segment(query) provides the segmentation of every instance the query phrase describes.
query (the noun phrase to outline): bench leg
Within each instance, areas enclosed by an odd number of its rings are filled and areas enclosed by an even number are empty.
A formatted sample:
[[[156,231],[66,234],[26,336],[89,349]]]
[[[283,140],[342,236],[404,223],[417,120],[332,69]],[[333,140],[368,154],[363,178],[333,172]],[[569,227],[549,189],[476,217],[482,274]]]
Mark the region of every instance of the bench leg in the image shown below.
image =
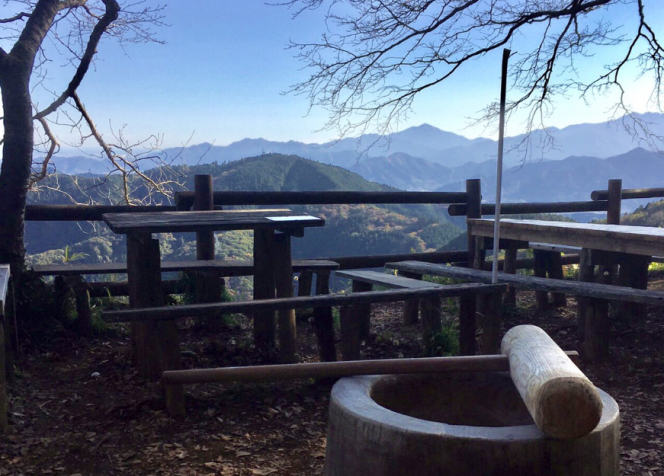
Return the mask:
[[[355,310],[355,315],[358,322],[359,340],[365,340],[369,338],[370,333],[371,303],[361,304],[353,306]],[[352,292],[355,293],[372,291],[373,287],[372,283],[361,282],[363,281],[352,280]]]
[[[342,360],[360,360],[360,321],[358,318],[358,311],[357,306],[341,306],[340,311],[341,343]]]
[[[466,356],[471,355],[475,355],[476,351],[476,296],[464,296],[459,298],[459,330],[460,354]]]
[[[319,357],[321,362],[332,362],[336,361],[336,356],[334,326],[332,312],[331,308],[314,308],[313,314],[314,318],[314,324],[316,332],[319,351]],[[316,282],[316,295],[322,295],[329,294],[329,273],[318,272]]]
[[[412,325],[418,323],[419,305],[419,300],[410,300],[404,302],[403,321],[404,325]],[[422,274],[415,273],[401,272],[399,274],[407,278],[413,279],[422,280]]]
[[[627,286],[638,289],[647,289],[647,278],[648,268],[651,258],[643,256],[631,256],[629,262],[620,264],[618,279],[618,284],[622,286]],[[626,302],[618,304],[618,311],[620,316],[627,321],[634,320],[640,324],[645,322],[647,311],[646,305],[639,303],[634,303]]]
[[[562,261],[562,253],[558,252],[550,253],[547,262],[547,270],[549,278],[554,279],[564,279],[564,275]],[[567,306],[567,300],[564,293],[552,293],[553,305],[557,307],[563,307]]]
[[[78,333],[83,336],[88,337],[92,336],[92,318],[90,304],[90,298],[87,284],[81,275],[66,278],[66,281],[74,292],[77,315],[76,328]]]
[[[477,297],[477,326],[482,330],[480,346],[481,346],[480,353],[485,355],[488,354],[500,354],[502,314],[502,293],[493,293],[483,295]]]
[[[223,294],[223,287],[222,280],[218,272],[212,271],[198,271],[194,273],[195,287],[195,303],[211,303],[220,302]],[[216,316],[205,319],[205,325],[210,332],[220,332],[223,327],[223,321],[220,316]]]
[[[259,230],[254,230],[254,299],[273,299],[275,295],[274,269],[272,257],[272,253],[274,230]],[[275,313],[272,311],[257,312],[254,316],[254,342],[257,348],[263,348],[269,350],[276,348],[276,326]]]
[[[517,252],[519,251],[515,248],[505,248],[504,272],[507,274],[516,274],[517,271],[516,266]],[[510,286],[504,298],[504,305],[516,306],[516,292],[514,287]]]
[[[286,234],[280,234],[275,236],[274,249],[274,260],[276,292],[278,298],[293,298],[293,275],[291,257],[291,243],[290,236]],[[298,361],[297,352],[297,338],[296,317],[294,309],[278,311],[280,356],[281,363],[295,363]]]
[[[577,332],[578,338],[582,343],[585,339],[586,335],[586,314],[593,311],[589,309],[592,307],[592,300],[577,295]],[[590,251],[587,249],[582,249],[580,255],[578,281],[591,282],[594,280],[594,267],[591,263]]]
[[[542,250],[533,250],[534,258],[534,276],[542,278],[546,278],[547,266],[547,252]],[[535,294],[537,309],[541,311],[549,307],[548,299],[548,293],[545,291],[535,291]]]
[[[313,272],[306,270],[300,273],[298,279],[298,296],[310,296],[311,294],[312,282]]]
[[[591,299],[587,299],[587,305],[585,308],[585,338],[583,342],[583,347],[585,356],[588,360],[593,362],[603,360],[607,358],[609,353],[609,335],[608,302],[603,300]]]
[[[426,355],[434,355],[436,351],[436,337],[441,333],[442,327],[442,321],[441,317],[442,313],[442,299],[438,296],[424,299],[421,300],[422,314],[422,341],[425,349]]]

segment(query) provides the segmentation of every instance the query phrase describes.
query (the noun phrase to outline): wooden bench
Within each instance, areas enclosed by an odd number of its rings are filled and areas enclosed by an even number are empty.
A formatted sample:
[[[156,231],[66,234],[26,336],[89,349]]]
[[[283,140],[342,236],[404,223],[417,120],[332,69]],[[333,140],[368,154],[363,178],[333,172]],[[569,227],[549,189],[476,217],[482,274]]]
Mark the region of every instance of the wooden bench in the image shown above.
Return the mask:
[[[7,418],[8,402],[7,395],[6,370],[5,327],[5,312],[4,312],[8,288],[10,273],[9,265],[0,265],[0,434],[6,433],[8,425]]]
[[[441,287],[442,285],[402,276],[369,270],[344,270],[335,272],[335,276],[352,280],[352,293],[372,291],[375,284],[391,289],[422,289],[434,287]],[[356,360],[360,358],[360,341],[368,339],[370,331],[370,324],[371,304],[355,306],[341,317],[342,347],[342,354],[345,360]],[[418,323],[419,300],[407,300],[404,306],[404,324]],[[423,322],[423,342],[427,340],[426,334],[431,333],[426,330],[430,323]]]
[[[149,321],[157,323],[182,318],[213,317],[230,313],[240,313],[251,315],[263,311],[275,311],[293,309],[323,308],[328,309],[332,306],[341,306],[341,314],[347,312],[350,307],[370,303],[395,302],[416,299],[428,301],[430,305],[422,307],[423,321],[440,324],[441,300],[447,296],[474,297],[478,295],[494,295],[506,291],[506,285],[489,285],[472,283],[447,286],[352,293],[294,297],[237,302],[229,302],[141,308],[104,312],[103,319],[108,322],[130,322]],[[159,360],[163,363],[163,371],[180,369],[180,351],[177,336],[169,336],[169,338],[155,344],[155,350],[165,358]],[[184,400],[181,385],[173,385],[166,389],[167,406],[171,415],[180,415],[184,413]],[[326,332],[333,334],[332,321]]]
[[[579,305],[586,305],[584,322],[578,322],[580,336],[584,338],[583,345],[586,355],[590,359],[603,358],[608,352],[608,338],[609,324],[606,320],[606,301],[630,302],[659,307],[664,307],[664,292],[589,282],[551,279],[533,276],[517,275],[498,273],[498,282],[507,284],[518,289],[535,291],[564,293],[587,299]],[[412,261],[394,263],[386,263],[387,268],[402,271],[448,277],[466,281],[482,283],[491,283],[492,279],[491,272],[487,271],[451,266],[444,266],[428,263]]]
[[[34,265],[32,269],[37,276],[60,276],[64,282],[74,293],[78,318],[77,323],[79,332],[84,335],[90,335],[92,331],[91,315],[89,297],[102,297],[107,295],[122,296],[128,295],[129,291],[128,281],[114,282],[87,282],[82,277],[86,275],[115,274],[127,274],[127,263],[105,263],[83,264],[68,264]],[[198,261],[161,262],[161,273],[178,272],[187,272],[213,274],[219,278],[224,277],[249,276],[254,274],[253,260],[202,260]],[[336,262],[328,260],[314,260],[302,259],[293,261],[293,271],[305,275],[298,288],[300,295],[311,293],[311,274],[317,274],[317,292],[321,294],[329,294],[329,276],[330,272],[340,267]],[[161,283],[164,294],[175,294],[179,292],[176,285],[177,281],[166,280]]]

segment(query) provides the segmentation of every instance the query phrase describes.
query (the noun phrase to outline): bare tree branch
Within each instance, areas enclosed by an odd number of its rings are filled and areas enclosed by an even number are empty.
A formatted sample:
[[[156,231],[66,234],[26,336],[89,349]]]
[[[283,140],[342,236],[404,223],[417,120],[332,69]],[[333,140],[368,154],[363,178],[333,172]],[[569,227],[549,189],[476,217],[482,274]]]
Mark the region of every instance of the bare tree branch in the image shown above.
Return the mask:
[[[652,75],[655,81],[654,102],[661,106],[662,49],[659,40],[647,20],[642,0],[412,0],[290,0],[279,4],[295,9],[295,16],[327,5],[326,18],[330,32],[323,34],[318,42],[289,44],[310,74],[303,82],[293,85],[289,92],[307,96],[310,108],[322,107],[330,113],[324,129],[336,129],[341,137],[371,128],[383,133],[410,112],[415,97],[424,91],[447,81],[467,65],[526,36],[529,40],[526,48],[513,59],[510,73],[517,98],[508,103],[507,112],[509,116],[522,109],[528,110],[527,129],[542,125],[553,109],[552,98],[577,93],[583,100],[589,92],[605,92],[609,87],[623,88],[619,75],[628,64],[636,63],[642,73]],[[626,44],[627,50],[615,49],[616,63],[593,78],[581,80],[576,60],[591,57],[599,48]],[[632,19],[638,28],[632,32],[611,24],[604,13],[618,6],[632,9]],[[483,113],[483,120],[488,121],[495,117],[498,108],[491,104]],[[622,94],[617,100],[626,113],[629,109]]]

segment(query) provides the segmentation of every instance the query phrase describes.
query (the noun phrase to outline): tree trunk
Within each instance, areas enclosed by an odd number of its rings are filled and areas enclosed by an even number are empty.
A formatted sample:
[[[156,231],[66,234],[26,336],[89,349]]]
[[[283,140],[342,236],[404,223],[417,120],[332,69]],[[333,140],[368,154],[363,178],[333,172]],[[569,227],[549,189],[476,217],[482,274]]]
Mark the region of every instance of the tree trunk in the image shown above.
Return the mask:
[[[0,171],[0,240],[0,262],[9,263],[12,268],[12,274],[18,274],[23,268],[25,256],[24,233],[24,223],[25,211],[33,151],[33,128],[31,99],[29,91],[29,85],[32,63],[26,64],[9,55],[5,55],[0,60],[0,84],[4,113],[4,137],[2,165]]]

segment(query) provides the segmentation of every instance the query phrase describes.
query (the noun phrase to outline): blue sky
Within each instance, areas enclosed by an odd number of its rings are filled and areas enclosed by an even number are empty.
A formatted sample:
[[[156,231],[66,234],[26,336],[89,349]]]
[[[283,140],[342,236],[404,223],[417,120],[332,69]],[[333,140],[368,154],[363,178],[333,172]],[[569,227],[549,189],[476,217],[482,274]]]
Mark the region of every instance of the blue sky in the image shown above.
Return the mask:
[[[162,134],[164,147],[207,142],[223,145],[248,137],[284,141],[323,142],[334,138],[334,131],[315,132],[325,124],[326,111],[316,109],[308,113],[307,98],[283,94],[293,84],[306,78],[306,73],[286,45],[289,39],[301,41],[318,39],[325,26],[320,12],[310,13],[293,20],[291,11],[284,7],[267,5],[261,0],[174,0],[166,6],[165,20],[170,26],[157,29],[158,36],[165,44],[128,45],[125,50],[107,39],[100,47],[95,69],[90,71],[78,93],[101,129],[108,135],[109,123],[115,129],[125,125],[124,133],[135,141],[151,134]],[[470,137],[492,136],[494,131],[467,127],[470,119],[499,96],[500,51],[481,59],[460,72],[447,83],[423,94],[416,101],[410,119],[400,125],[400,129],[425,123]],[[586,105],[573,97],[558,102],[558,111],[549,121],[550,125],[559,127],[582,122],[601,122],[606,120],[609,102],[602,100]],[[648,84],[636,84],[629,90],[635,93],[630,98],[637,110],[645,111]],[[664,9],[658,0],[646,0],[647,12],[660,27]],[[67,80],[66,71],[55,59],[49,71],[56,83]],[[515,120],[508,124],[508,136],[522,133],[522,122]],[[588,63],[596,67],[606,63],[605,57],[599,56]]]

